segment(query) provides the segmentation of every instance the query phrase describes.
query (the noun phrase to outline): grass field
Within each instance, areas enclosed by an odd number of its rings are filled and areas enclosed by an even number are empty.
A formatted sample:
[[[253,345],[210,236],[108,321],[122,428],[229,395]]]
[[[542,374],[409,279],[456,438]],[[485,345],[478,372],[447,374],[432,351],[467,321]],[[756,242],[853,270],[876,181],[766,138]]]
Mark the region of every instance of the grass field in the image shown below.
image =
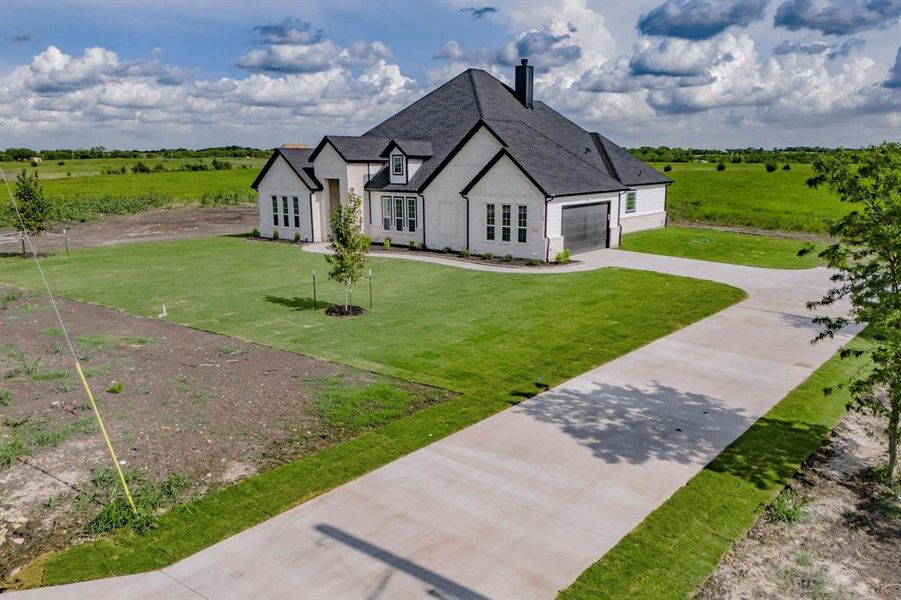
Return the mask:
[[[18,162],[2,161],[0,165],[10,181],[14,180],[19,171],[25,169],[29,171],[37,172],[41,180],[50,180],[62,178],[67,178],[67,174],[71,174],[71,178],[98,176],[109,170],[117,170],[123,167],[129,169],[139,161],[151,169],[161,165],[169,171],[174,171],[186,164],[192,164],[203,163],[209,166],[212,162],[212,158],[159,158],[133,159],[113,158],[109,159],[82,159],[55,161],[51,160],[45,161],[35,169],[27,162]],[[239,170],[244,165],[253,170],[257,171],[265,164],[265,159],[257,158],[221,158],[217,160],[230,162],[234,168]]]
[[[461,395],[311,457],[291,463],[164,514],[159,528],[141,536],[123,530],[109,539],[81,545],[50,558],[38,581],[56,583],[159,568],[534,394],[728,306],[745,296],[740,290],[712,282],[618,269],[555,275],[493,274],[400,260],[373,260],[374,307],[366,317],[348,320],[328,317],[312,307],[311,270],[325,274],[324,257],[299,252],[295,246],[229,238],[78,250],[68,260],[59,255],[44,262],[46,272],[60,294],[155,317],[165,302],[170,320],[457,391]],[[37,288],[33,265],[18,258],[0,258],[0,281]],[[341,287],[323,282],[318,291],[319,302],[341,302]],[[366,287],[357,290],[356,303],[367,305]]]
[[[810,165],[792,164],[790,171],[782,171],[781,164],[776,172],[767,173],[763,164],[727,164],[725,171],[717,172],[715,164],[689,163],[671,163],[672,171],[665,174],[675,181],[668,189],[667,201],[670,218],[677,221],[743,226],[763,229],[820,233],[825,232],[824,221],[844,214],[851,209],[825,188],[809,189],[805,181],[814,175]],[[654,167],[662,172],[664,164],[654,163]]]
[[[845,412],[845,405],[850,399],[847,389],[839,389],[831,396],[824,396],[823,388],[845,382],[861,365],[860,360],[842,359],[836,354],[672,496],[559,596],[563,600],[592,600],[603,598],[658,600],[689,598],[713,571],[731,545],[747,531],[807,458],[814,452]],[[860,335],[852,344],[865,344],[865,338]]]
[[[625,250],[727,263],[779,269],[800,269],[818,267],[822,261],[813,253],[801,257],[797,256],[797,251],[804,246],[804,242],[792,239],[770,237],[696,228],[669,227],[624,235],[621,247]],[[822,249],[824,244],[818,244],[817,248]]]

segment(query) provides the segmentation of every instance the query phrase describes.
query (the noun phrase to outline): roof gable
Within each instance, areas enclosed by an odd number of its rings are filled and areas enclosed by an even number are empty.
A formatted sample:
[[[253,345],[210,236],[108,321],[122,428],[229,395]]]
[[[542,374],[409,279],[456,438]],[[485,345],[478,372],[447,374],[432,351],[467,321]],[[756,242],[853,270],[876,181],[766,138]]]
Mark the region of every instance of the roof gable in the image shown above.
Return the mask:
[[[312,163],[309,157],[313,151],[308,148],[277,148],[273,152],[260,172],[254,181],[251,185],[251,189],[258,189],[259,185],[275,162],[279,157],[283,158],[288,165],[309,190],[316,191],[323,189],[320,183],[315,177]]]

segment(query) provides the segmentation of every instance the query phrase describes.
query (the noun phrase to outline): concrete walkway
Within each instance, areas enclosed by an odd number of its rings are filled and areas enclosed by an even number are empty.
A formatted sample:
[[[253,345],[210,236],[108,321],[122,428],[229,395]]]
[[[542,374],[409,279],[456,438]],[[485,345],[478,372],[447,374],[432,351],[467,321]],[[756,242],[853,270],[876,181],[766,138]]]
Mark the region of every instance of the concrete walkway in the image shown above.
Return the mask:
[[[809,344],[814,331],[803,304],[829,287],[826,270],[777,271],[607,250],[581,255],[579,269],[615,266],[664,272],[720,281],[747,289],[749,299],[567,382],[202,551],[162,571],[15,594],[14,598],[314,598],[318,599],[437,598],[549,599],[573,580],[845,343],[854,332],[815,346]]]

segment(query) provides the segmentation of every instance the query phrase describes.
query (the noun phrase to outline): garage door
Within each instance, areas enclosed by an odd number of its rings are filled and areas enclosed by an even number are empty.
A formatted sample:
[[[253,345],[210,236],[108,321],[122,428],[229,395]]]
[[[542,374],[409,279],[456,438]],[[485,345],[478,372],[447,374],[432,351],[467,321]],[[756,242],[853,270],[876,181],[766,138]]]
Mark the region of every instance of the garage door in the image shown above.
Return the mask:
[[[562,232],[565,248],[574,253],[583,252],[594,249],[607,247],[610,204],[606,202],[562,207]]]

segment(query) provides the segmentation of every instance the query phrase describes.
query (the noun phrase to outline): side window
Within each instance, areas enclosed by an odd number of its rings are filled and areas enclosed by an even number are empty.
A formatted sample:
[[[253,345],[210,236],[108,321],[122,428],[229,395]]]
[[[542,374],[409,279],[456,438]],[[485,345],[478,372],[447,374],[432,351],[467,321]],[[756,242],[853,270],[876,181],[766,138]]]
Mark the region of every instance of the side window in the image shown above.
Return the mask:
[[[527,242],[527,206],[523,205],[518,205],[518,242],[523,243]]]
[[[404,229],[404,197],[394,197],[394,204],[395,212],[394,214],[395,228],[398,232],[402,232]]]
[[[387,231],[391,229],[392,211],[391,212],[392,205],[390,196],[382,196],[382,207],[383,229]]]
[[[486,204],[486,239],[491,241],[495,240],[496,221],[495,210],[495,204]]]
[[[511,240],[511,205],[505,204],[502,207],[502,221],[501,226],[502,234],[501,241],[508,242]]]
[[[637,207],[636,191],[628,191],[626,198],[626,205],[625,212],[628,213],[635,212]]]
[[[287,196],[282,196],[283,218],[283,226],[288,228],[289,224],[289,213],[288,200]]]
[[[393,175],[402,176],[404,173],[404,157],[401,155],[392,155],[392,171]]]
[[[297,198],[296,196],[292,198],[293,202],[294,227],[298,229],[300,228],[299,201],[298,196]]]
[[[415,232],[417,223],[417,203],[415,197],[407,197],[407,210],[408,232]]]
[[[278,227],[279,223],[279,208],[277,196],[271,196],[272,202],[272,222],[274,227]]]

